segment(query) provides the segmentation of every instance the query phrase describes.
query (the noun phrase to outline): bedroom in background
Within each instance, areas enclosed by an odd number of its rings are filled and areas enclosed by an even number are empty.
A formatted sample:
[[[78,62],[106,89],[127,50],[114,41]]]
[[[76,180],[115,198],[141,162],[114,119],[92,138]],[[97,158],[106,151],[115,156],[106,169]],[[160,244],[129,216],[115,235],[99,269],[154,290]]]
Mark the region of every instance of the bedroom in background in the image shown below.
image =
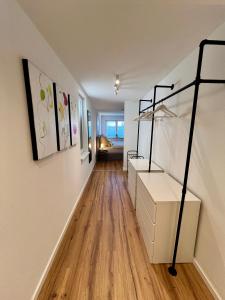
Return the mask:
[[[123,160],[124,136],[124,111],[118,112],[99,112],[98,115],[97,125],[98,129],[97,142],[97,155],[98,161],[119,160]]]

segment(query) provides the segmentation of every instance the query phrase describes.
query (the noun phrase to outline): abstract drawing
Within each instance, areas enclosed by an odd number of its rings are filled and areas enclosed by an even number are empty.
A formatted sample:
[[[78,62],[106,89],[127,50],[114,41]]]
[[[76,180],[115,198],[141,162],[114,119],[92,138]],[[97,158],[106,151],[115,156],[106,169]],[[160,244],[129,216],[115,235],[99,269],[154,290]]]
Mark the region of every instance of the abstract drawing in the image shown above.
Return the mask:
[[[78,141],[78,129],[77,112],[77,103],[76,98],[70,95],[68,95],[69,105],[69,111],[70,129],[70,142],[71,146],[76,145]]]
[[[41,71],[27,59],[22,59],[24,74],[28,108],[31,135],[33,154],[33,160],[39,160],[52,154],[57,152],[56,122],[55,117],[55,112],[53,92],[53,82]]]
[[[58,151],[65,149],[67,149],[70,145],[70,136],[69,115],[69,107],[68,96],[66,92],[62,89],[55,83],[53,84],[54,92],[54,96],[56,111],[56,117],[57,123],[56,121],[57,138]]]

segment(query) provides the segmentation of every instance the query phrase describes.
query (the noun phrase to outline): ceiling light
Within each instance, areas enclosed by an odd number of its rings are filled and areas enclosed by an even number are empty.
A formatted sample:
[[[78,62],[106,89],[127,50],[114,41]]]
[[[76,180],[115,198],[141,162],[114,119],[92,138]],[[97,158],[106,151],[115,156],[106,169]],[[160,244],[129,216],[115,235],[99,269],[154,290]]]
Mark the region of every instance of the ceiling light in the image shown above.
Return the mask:
[[[114,86],[115,90],[115,94],[117,95],[119,90],[120,85],[120,81],[119,76],[117,73]]]
[[[116,76],[115,84],[118,85],[120,84],[120,81],[118,73]]]

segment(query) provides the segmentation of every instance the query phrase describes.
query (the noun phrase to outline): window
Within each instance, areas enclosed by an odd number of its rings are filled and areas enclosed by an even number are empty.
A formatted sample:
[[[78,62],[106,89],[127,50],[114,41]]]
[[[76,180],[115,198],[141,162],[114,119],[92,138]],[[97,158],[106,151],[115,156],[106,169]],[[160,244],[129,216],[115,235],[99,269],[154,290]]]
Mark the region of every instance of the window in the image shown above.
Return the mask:
[[[106,121],[106,134],[108,138],[116,138],[116,122],[114,121]]]
[[[124,138],[124,121],[118,121],[117,124],[117,137],[120,138]]]
[[[124,121],[106,121],[106,134],[107,138],[124,138]]]
[[[85,116],[85,102],[84,98],[82,98],[79,94],[79,119],[80,135],[80,148],[82,152],[84,150],[84,146],[85,136],[84,138],[85,130],[84,120]]]

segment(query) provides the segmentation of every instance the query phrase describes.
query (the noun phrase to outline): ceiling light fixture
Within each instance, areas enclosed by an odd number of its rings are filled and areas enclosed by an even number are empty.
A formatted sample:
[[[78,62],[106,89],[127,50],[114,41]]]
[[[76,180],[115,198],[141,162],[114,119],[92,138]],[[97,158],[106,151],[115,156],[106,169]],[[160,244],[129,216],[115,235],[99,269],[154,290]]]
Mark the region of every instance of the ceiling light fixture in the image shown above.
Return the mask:
[[[116,76],[115,85],[114,83],[115,94],[117,95],[119,91],[120,85],[120,81],[118,73]]]
[[[116,79],[115,84],[118,85],[120,84],[119,75],[116,75]]]

